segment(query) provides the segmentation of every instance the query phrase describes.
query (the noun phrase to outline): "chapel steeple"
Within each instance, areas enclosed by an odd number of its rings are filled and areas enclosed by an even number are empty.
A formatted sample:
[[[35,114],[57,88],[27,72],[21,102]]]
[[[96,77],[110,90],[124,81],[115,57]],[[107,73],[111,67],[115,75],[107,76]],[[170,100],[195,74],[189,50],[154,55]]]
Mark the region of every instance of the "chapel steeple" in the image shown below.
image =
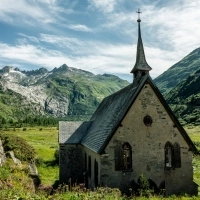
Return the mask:
[[[141,20],[140,17],[140,13],[141,13],[139,9],[138,8],[137,14],[138,12],[138,18],[137,23],[138,21],[138,38],[137,49],[136,62],[134,67],[130,73],[133,73],[134,77],[134,79],[137,78],[139,78],[143,76],[147,73],[152,69],[148,64],[145,58],[145,56],[142,40],[141,35],[140,24]]]

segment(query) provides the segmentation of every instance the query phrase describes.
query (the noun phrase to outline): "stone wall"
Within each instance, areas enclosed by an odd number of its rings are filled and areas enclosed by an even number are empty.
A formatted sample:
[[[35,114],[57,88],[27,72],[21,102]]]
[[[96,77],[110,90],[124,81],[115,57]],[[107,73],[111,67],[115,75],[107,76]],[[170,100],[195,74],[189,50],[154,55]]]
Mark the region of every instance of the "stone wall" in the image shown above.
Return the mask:
[[[182,192],[192,194],[196,193],[197,189],[196,185],[193,182],[192,155],[188,145],[175,125],[160,101],[149,84],[146,84],[140,93],[120,125],[115,134],[105,149],[105,154],[101,156],[101,167],[100,172],[101,176],[100,178],[101,184],[111,187],[117,187],[123,190],[131,185],[131,182],[136,182],[142,173],[147,179],[150,179],[158,186],[165,181],[166,194],[177,194]],[[132,171],[115,171],[115,160],[114,149],[116,145],[120,143],[122,144],[127,141],[132,147]],[[178,168],[165,170],[165,153],[164,148],[167,141],[172,143],[179,142],[181,153],[181,168]],[[143,121],[143,120],[146,115],[150,115],[153,121],[152,126],[146,126]]]
[[[59,154],[60,158],[59,159],[59,163],[60,168],[59,175],[59,179],[61,184],[63,183],[70,184],[74,184],[78,182],[82,182],[84,170],[83,167],[82,153],[82,149],[81,146],[77,145],[60,145]]]
[[[100,186],[100,175],[99,177],[100,171],[100,166],[101,164],[100,159],[101,161],[100,155],[94,152],[86,147],[83,147],[83,153],[84,165],[87,165],[83,167],[85,168],[85,182],[87,187],[93,189],[96,187]],[[95,177],[95,162],[97,163],[98,167],[98,177],[99,178]],[[89,176],[89,156],[91,159],[91,176]],[[95,178],[99,179],[96,182],[98,183],[95,183]],[[86,155],[86,159],[85,157]]]

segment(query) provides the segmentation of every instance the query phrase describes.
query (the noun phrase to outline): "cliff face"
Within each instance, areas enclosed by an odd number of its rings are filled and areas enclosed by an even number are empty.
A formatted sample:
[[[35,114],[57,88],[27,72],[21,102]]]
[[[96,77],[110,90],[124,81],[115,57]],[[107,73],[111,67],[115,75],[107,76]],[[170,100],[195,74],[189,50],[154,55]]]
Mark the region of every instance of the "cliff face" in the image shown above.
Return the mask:
[[[27,71],[21,71],[17,68],[13,68],[7,66],[0,70],[0,117],[15,119],[23,118],[28,115],[34,116],[46,116],[61,117],[81,115],[86,116],[90,116],[104,97],[128,85],[128,82],[121,79],[113,75],[95,75],[89,72],[79,69],[71,68],[64,64],[60,68],[55,68],[51,71],[46,70],[44,67],[37,70]]]

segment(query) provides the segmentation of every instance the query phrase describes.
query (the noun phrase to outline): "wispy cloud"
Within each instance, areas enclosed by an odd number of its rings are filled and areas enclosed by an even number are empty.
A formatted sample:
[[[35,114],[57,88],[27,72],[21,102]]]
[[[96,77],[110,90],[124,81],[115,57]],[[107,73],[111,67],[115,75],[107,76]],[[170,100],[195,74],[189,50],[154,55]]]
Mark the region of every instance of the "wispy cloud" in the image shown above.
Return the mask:
[[[75,25],[69,25],[69,28],[76,31],[89,32],[93,32],[92,29],[89,28],[85,25],[77,24],[73,24]]]
[[[88,0],[90,10],[91,9],[95,9],[99,10],[103,12],[112,12],[114,9],[116,4],[116,0]]]
[[[9,23],[14,23],[16,19],[16,18],[22,23],[30,24],[29,20],[33,19],[37,21],[39,21],[43,23],[50,23],[54,21],[54,19],[41,7],[36,3],[34,1],[31,3],[27,2],[29,1],[22,0],[18,0],[16,4],[16,1],[14,0],[9,0],[5,1],[0,1],[0,15],[4,17],[0,19],[2,20]]]
[[[30,36],[23,33],[18,33],[19,36],[23,38],[21,39],[27,39],[32,42],[39,43],[39,39],[38,38],[34,36]]]
[[[157,36],[158,41],[162,46],[163,44],[162,48],[169,49],[176,51],[181,51],[189,53],[191,50],[200,46],[200,40],[198,39],[200,34],[200,25],[199,27],[200,11],[199,13],[200,2],[196,1],[182,0],[184,1],[177,1],[173,2],[167,7],[163,7],[159,8],[155,7],[148,7],[144,9],[148,11],[144,19],[146,25],[150,29],[156,31],[154,32]]]
[[[72,43],[72,39],[66,38],[61,38],[51,35],[47,35],[43,34],[39,40],[47,42],[55,45],[64,41],[65,46],[68,41],[69,48],[77,48],[72,50],[75,51],[80,48],[79,55],[75,55],[71,54],[70,56],[66,53],[56,50],[51,50],[38,45],[34,46],[34,45],[23,44],[25,45],[10,46],[6,44],[0,44],[0,61],[5,58],[11,62],[9,63],[14,63],[14,61],[20,62],[22,65],[26,65],[31,64],[39,67],[39,66],[48,68],[50,71],[53,67],[57,67],[65,63],[69,66],[79,68],[90,71],[96,74],[108,73],[113,74],[129,74],[134,65],[135,61],[136,53],[136,45],[116,45],[105,43],[100,43],[92,41],[88,42],[80,42],[76,38]],[[153,48],[145,48],[146,53],[148,62],[153,68],[152,75],[154,77],[160,74],[164,70],[162,69],[167,69],[168,65],[172,65],[175,61],[175,56],[172,52],[168,51],[163,51],[159,49]],[[164,60],[162,66],[157,64],[160,63]]]
[[[72,13],[70,9],[64,9],[60,6],[59,5],[59,1],[57,0],[40,0],[36,1],[18,0],[17,2],[14,0],[7,0],[5,1],[0,1],[0,21],[1,21],[17,26],[23,26],[27,25],[31,27],[32,26],[34,27],[40,25],[55,24],[59,24],[60,20],[64,21],[64,19],[61,15],[62,12],[68,13]]]

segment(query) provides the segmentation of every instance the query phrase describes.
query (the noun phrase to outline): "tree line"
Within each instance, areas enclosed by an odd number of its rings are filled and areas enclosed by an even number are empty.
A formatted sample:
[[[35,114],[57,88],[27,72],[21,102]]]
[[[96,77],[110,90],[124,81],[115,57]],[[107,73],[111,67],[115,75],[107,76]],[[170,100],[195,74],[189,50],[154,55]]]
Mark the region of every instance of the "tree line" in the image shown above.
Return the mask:
[[[7,119],[3,117],[0,116],[0,128],[10,127],[17,128],[32,126],[58,126],[59,119],[54,117],[49,117],[37,116],[33,116],[35,117],[28,116],[23,119],[21,119],[15,120],[11,118],[12,119]]]

